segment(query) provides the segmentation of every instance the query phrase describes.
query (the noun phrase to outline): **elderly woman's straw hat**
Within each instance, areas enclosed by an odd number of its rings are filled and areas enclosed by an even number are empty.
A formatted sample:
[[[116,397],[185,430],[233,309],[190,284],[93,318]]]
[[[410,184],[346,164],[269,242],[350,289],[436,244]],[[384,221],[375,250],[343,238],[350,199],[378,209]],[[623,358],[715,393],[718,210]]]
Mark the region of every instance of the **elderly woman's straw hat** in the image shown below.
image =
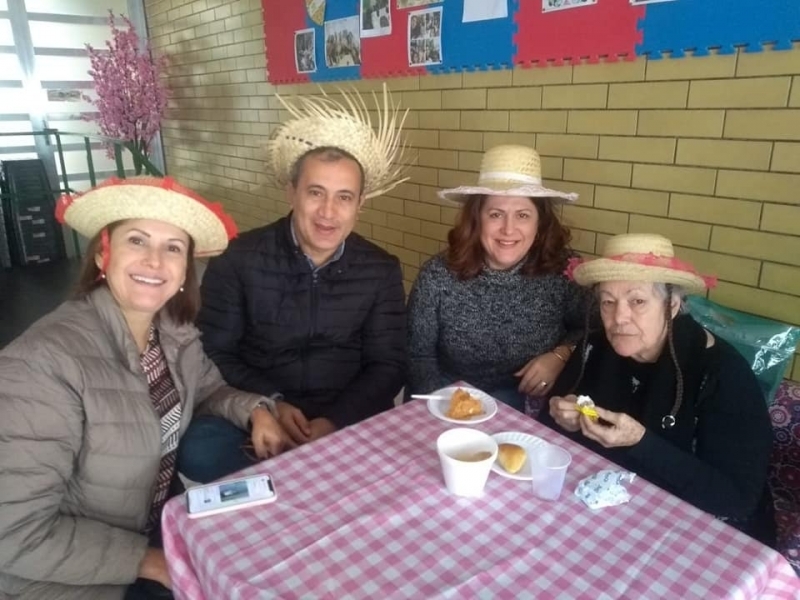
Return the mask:
[[[321,96],[300,96],[291,100],[277,96],[292,118],[278,128],[267,143],[267,158],[271,176],[278,186],[283,187],[289,184],[292,168],[298,159],[315,148],[330,147],[338,148],[352,155],[360,164],[364,172],[364,196],[368,199],[384,194],[409,178],[403,176],[407,166],[405,156],[406,147],[401,132],[408,111],[400,112],[399,106],[394,104],[384,83],[382,99],[373,93],[377,120],[374,125],[366,101],[356,92],[341,92],[342,102],[336,101],[325,94]]]
[[[691,265],[682,261],[675,257],[672,242],[665,237],[655,234],[623,234],[612,237],[607,241],[601,258],[590,260],[572,259],[566,273],[580,285],[589,286],[600,282],[617,281],[639,281],[670,284],[682,287],[687,293],[700,293],[716,284],[714,277],[700,275]]]
[[[238,231],[233,219],[223,211],[221,205],[208,202],[190,190],[176,183],[172,178],[140,177],[124,179],[114,177],[83,193],[62,195],[56,205],[56,218],[90,239],[113,222],[130,219],[150,219],[169,223],[187,232],[194,241],[196,256],[209,256],[221,253]]]
[[[541,163],[539,155],[534,149],[520,145],[499,145],[484,153],[476,186],[461,186],[456,188],[443,190],[438,193],[439,197],[446,200],[463,201],[473,195],[494,195],[540,197],[573,202],[578,199],[578,194],[563,192],[546,188],[542,184]]]

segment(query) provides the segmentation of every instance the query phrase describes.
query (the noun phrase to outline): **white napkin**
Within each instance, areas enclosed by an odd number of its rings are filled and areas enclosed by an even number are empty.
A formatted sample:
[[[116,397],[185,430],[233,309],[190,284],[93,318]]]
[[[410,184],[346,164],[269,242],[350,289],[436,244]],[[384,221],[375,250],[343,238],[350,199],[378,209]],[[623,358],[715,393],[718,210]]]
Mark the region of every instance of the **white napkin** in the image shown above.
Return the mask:
[[[594,510],[605,507],[612,506],[628,502],[631,497],[624,484],[633,482],[636,476],[635,472],[604,470],[594,475],[581,480],[573,493],[590,508]]]

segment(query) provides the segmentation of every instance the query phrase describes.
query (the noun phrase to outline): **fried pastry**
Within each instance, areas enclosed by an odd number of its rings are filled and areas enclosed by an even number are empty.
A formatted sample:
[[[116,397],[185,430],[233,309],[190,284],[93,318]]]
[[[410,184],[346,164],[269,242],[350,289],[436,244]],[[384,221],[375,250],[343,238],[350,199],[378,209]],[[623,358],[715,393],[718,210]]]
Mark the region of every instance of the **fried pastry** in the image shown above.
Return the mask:
[[[498,444],[498,453],[497,460],[503,469],[512,474],[519,472],[526,460],[526,453],[524,448],[516,444],[504,443]]]
[[[484,414],[483,406],[481,402],[459,387],[452,395],[448,412],[446,413],[446,417],[458,420],[467,420],[474,416]]]
[[[580,395],[577,399],[577,410],[592,420],[597,421],[599,417],[598,413],[595,409],[595,405],[592,399],[588,396],[584,395]]]

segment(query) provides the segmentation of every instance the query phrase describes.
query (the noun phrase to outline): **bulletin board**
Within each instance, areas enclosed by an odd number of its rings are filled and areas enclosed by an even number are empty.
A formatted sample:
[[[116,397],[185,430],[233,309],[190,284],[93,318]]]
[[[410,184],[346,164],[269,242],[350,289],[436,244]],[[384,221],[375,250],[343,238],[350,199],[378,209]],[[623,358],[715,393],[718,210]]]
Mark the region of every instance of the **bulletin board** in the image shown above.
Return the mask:
[[[720,53],[732,53],[740,46],[747,52],[759,52],[767,45],[777,50],[792,49],[792,41],[800,41],[800,0],[525,0],[262,0],[269,79],[273,84],[378,79],[423,74],[511,68],[515,66],[544,66],[587,62],[631,60],[644,54],[656,60],[665,53],[678,58],[688,51],[703,56],[713,49]]]

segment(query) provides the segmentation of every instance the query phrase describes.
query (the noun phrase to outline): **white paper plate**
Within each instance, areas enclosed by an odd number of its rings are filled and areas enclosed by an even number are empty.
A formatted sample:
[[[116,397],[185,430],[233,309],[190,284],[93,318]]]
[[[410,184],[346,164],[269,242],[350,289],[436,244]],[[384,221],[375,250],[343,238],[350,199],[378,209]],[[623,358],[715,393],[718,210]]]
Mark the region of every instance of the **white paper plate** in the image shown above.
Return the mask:
[[[482,391],[477,389],[465,386],[453,386],[438,390],[435,394],[443,397],[440,399],[429,399],[427,402],[428,410],[435,416],[444,421],[468,426],[486,421],[494,416],[497,411],[497,404],[494,398]],[[483,406],[484,414],[474,416],[468,419],[453,419],[445,415],[449,409],[451,398],[457,389],[463,389],[481,402]]]
[[[505,443],[511,443],[524,447],[527,453],[531,448],[533,448],[546,442],[542,439],[526,433],[518,432],[503,432],[492,435],[492,437],[498,444]],[[512,474],[507,471],[496,461],[492,466],[492,471],[508,478],[519,480],[532,480],[530,461],[527,457],[521,469],[516,473]]]

